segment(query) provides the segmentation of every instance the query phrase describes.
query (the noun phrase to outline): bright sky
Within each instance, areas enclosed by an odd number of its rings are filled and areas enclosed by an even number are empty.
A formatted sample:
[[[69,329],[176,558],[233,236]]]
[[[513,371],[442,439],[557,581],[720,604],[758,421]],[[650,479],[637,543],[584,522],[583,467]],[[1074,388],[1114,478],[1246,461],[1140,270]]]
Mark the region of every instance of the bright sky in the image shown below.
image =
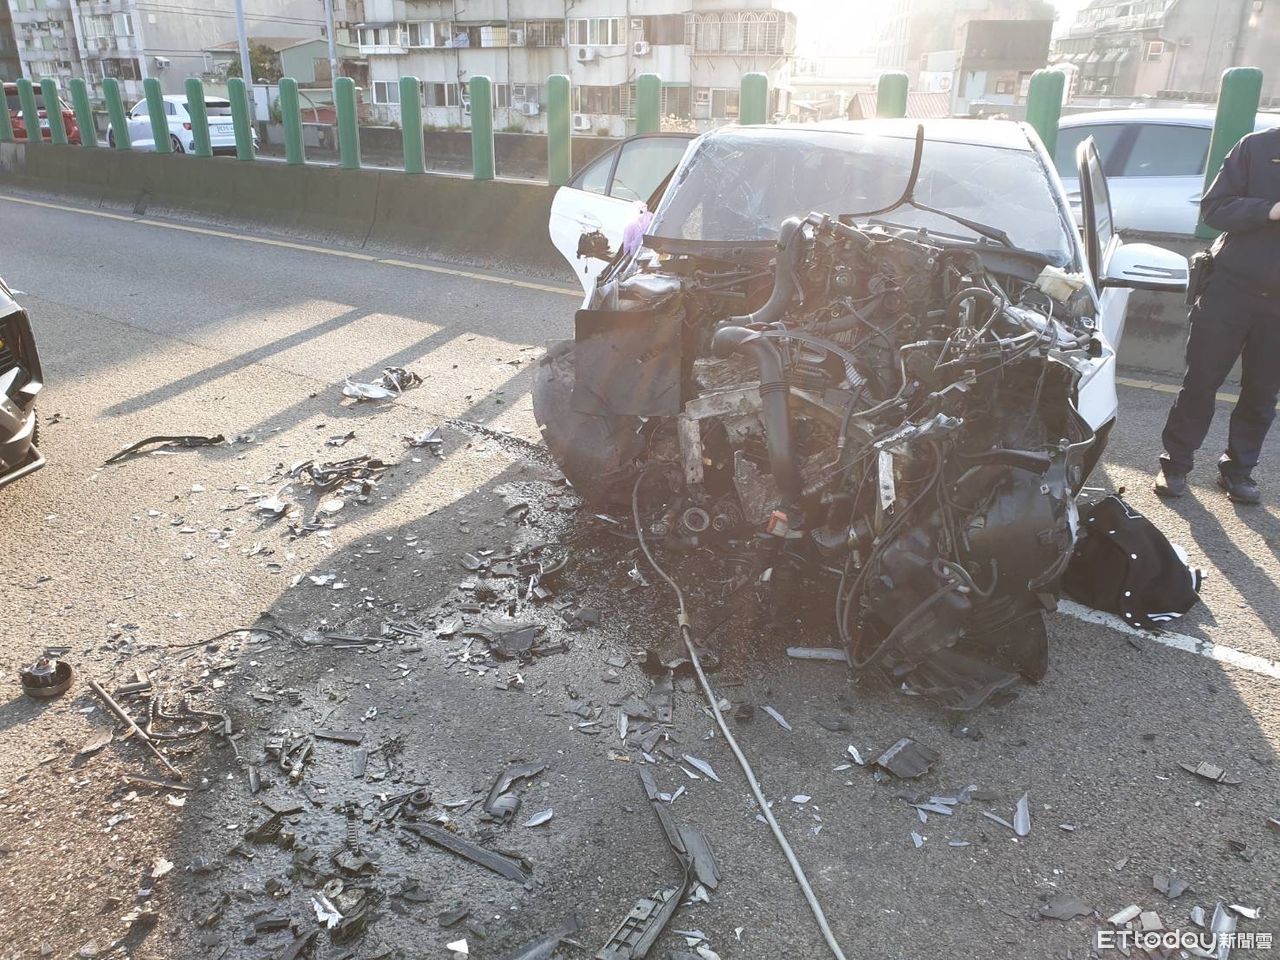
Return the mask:
[[[893,0],[789,0],[789,6],[796,11],[798,22],[798,53],[802,56],[826,55],[837,56],[846,51],[856,51],[874,45],[877,28],[881,18],[892,5]],[[1066,29],[1073,21],[1078,10],[1088,0],[1051,0],[1058,9],[1059,15],[1055,33]]]

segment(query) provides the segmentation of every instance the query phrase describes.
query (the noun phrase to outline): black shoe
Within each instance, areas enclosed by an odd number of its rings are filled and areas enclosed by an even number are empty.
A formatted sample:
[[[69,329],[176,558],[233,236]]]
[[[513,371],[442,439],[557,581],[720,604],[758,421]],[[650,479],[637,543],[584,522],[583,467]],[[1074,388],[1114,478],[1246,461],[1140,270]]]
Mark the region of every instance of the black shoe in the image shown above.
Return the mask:
[[[1186,474],[1166,470],[1162,470],[1154,484],[1154,492],[1161,497],[1170,499],[1182,497],[1185,493],[1187,485]]]
[[[1260,488],[1250,475],[1246,475],[1234,477],[1220,471],[1218,479],[1218,485],[1227,492],[1229,499],[1234,502],[1244,504],[1258,504],[1261,500]]]

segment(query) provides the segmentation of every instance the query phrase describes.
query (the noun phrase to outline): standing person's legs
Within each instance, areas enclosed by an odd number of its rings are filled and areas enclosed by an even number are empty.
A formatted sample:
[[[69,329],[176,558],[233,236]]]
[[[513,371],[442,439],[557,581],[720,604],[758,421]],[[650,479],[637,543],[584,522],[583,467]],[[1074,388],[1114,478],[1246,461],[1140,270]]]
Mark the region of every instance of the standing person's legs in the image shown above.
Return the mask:
[[[1223,383],[1241,352],[1249,331],[1249,309],[1226,278],[1219,275],[1210,281],[1209,287],[1192,308],[1190,315],[1190,329],[1186,349],[1186,370],[1182,387],[1170,411],[1162,436],[1164,452],[1160,461],[1165,475],[1183,476],[1192,469],[1195,453],[1203,442],[1213,418],[1217,390]]]
[[[1242,354],[1241,394],[1231,417],[1228,447],[1219,464],[1221,472],[1229,479],[1244,480],[1258,463],[1264,439],[1275,417],[1277,399],[1280,394],[1280,299],[1249,296],[1247,310],[1251,323]]]

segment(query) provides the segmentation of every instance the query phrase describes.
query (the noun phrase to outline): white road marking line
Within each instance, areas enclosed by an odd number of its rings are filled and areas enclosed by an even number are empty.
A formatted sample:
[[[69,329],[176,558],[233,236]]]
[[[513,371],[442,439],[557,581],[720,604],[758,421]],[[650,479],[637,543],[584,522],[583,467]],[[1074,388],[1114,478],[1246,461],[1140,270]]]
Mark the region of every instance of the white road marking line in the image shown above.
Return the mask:
[[[1181,386],[1177,384],[1170,384],[1154,381],[1121,377],[1116,377],[1116,383],[1123,386],[1176,395],[1180,392]],[[1219,392],[1214,395],[1218,401],[1226,403],[1236,403],[1239,399],[1239,395],[1227,392]]]
[[[1074,601],[1063,599],[1058,604],[1059,612],[1083,621],[1107,627],[1121,633],[1143,638],[1176,650],[1192,653],[1272,679],[1280,680],[1280,663],[1209,641],[1171,632],[1157,633],[1144,631],[1131,626],[1115,615],[1086,607]]]
[[[1,195],[0,200],[31,206],[132,223],[141,225],[288,249],[322,255],[375,263],[393,267],[415,270],[566,296],[581,300],[582,292],[578,289],[497,276],[468,270],[410,262],[392,258],[383,258],[372,255],[246,234],[157,220],[150,218],[118,214],[44,201]]]

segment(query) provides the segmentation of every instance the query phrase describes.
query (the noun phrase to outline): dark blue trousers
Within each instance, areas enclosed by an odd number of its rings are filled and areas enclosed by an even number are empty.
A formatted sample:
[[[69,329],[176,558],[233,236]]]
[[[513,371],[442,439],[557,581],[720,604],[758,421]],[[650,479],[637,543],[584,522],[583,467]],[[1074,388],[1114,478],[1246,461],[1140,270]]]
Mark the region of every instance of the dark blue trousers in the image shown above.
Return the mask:
[[[1239,357],[1242,365],[1241,395],[1231,415],[1228,446],[1219,462],[1220,470],[1231,476],[1246,476],[1258,462],[1263,442],[1274,418],[1280,387],[1280,295],[1265,296],[1247,289],[1247,283],[1219,271],[1210,278],[1207,288],[1190,311],[1190,330],[1186,350],[1186,372],[1181,390],[1170,412],[1162,436],[1164,451],[1162,466],[1168,472],[1185,473],[1191,470],[1194,457],[1209,429],[1215,409],[1215,395]]]

